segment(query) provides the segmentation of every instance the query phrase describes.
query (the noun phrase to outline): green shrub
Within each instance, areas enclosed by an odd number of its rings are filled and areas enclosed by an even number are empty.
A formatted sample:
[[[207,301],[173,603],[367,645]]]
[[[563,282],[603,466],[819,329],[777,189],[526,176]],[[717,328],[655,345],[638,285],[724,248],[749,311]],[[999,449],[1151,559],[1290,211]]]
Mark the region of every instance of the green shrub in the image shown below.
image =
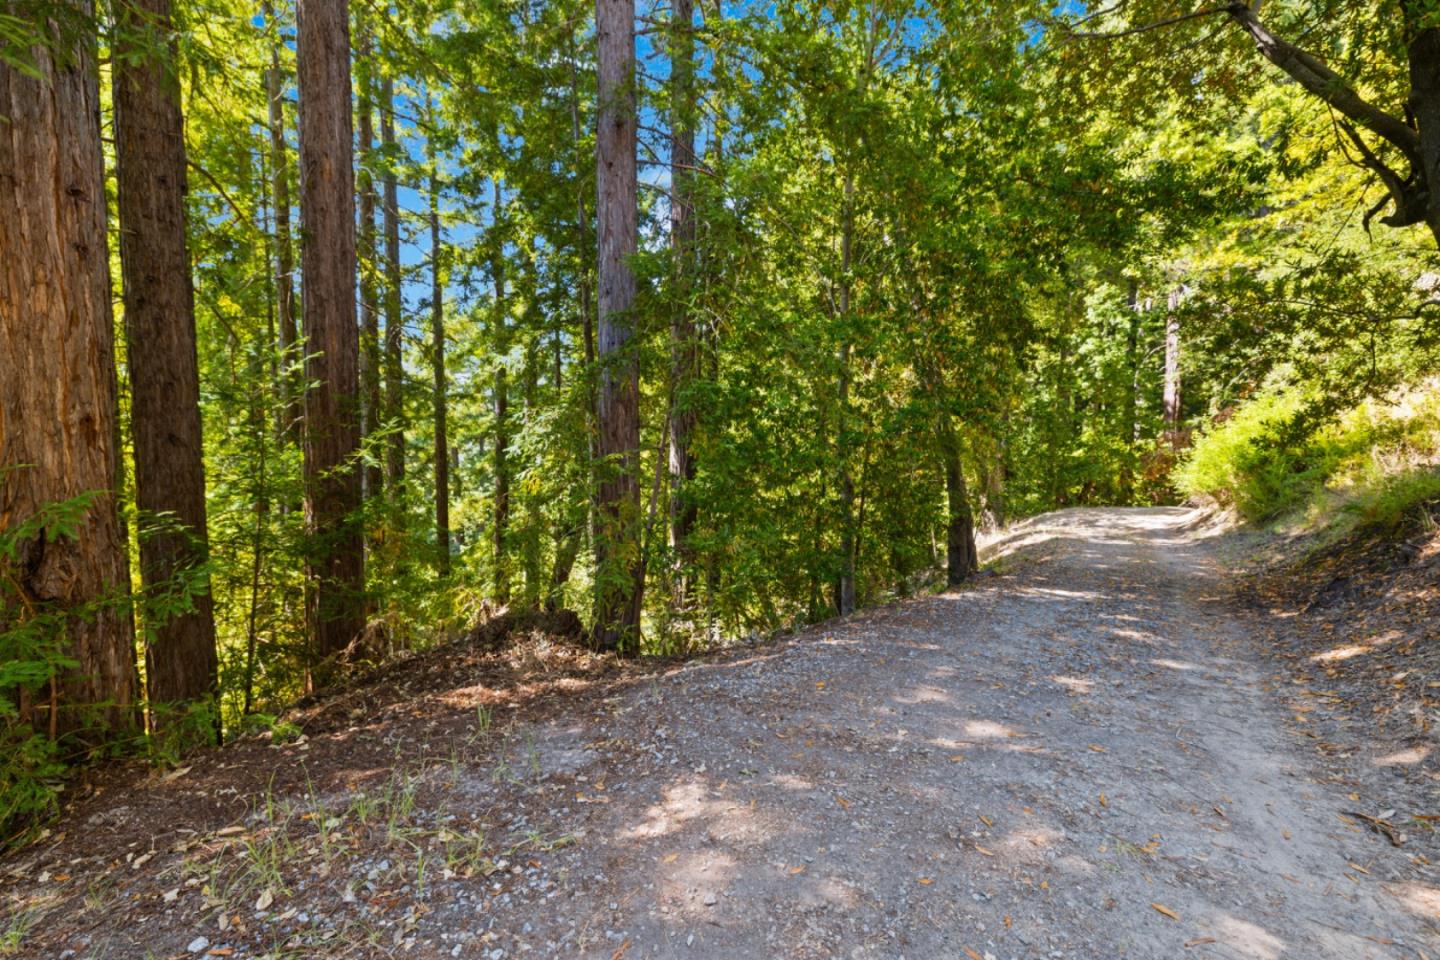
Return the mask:
[[[1297,449],[1287,439],[1307,409],[1307,396],[1301,388],[1289,386],[1267,389],[1237,408],[1228,418],[1203,431],[1175,471],[1174,482],[1181,493],[1189,497],[1208,496],[1225,505],[1234,507],[1248,520],[1263,520],[1303,504],[1313,490],[1318,477],[1322,482],[1325,465],[1305,450]]]
[[[72,537],[97,494],[92,493],[50,505],[0,533],[0,851],[27,838],[35,827],[56,811],[60,776],[65,769],[59,758],[59,745],[44,731],[34,730],[21,705],[45,697],[57,675],[77,665],[64,654],[64,627],[70,613],[51,610],[27,598],[13,572],[22,543],[40,534],[49,539]]]
[[[1248,521],[1266,521],[1305,510],[1315,524],[1394,529],[1421,504],[1440,497],[1440,384],[1429,382],[1405,391],[1388,401],[1368,400],[1330,417],[1319,416],[1315,397],[1294,384],[1268,388],[1236,409],[1231,416],[1202,432],[1176,471],[1174,479],[1181,492],[1190,497],[1207,496],[1235,509]]]

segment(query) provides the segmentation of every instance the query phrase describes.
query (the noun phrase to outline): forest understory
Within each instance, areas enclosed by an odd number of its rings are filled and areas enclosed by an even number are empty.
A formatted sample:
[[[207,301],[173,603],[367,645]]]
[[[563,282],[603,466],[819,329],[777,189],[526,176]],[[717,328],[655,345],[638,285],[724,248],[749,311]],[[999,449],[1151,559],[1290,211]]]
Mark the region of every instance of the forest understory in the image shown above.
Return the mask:
[[[1333,552],[1328,564],[1303,563],[1305,542],[1235,529],[1214,511],[1153,508],[1065,510],[1008,529],[981,550],[994,577],[824,623],[793,635],[684,660],[623,660],[538,631],[496,646],[482,629],[457,645],[418,654],[297,707],[264,735],[193,755],[175,770],[136,765],[93,770],[68,789],[65,813],[42,840],[3,863],[8,953],[36,957],[953,957],[1423,958],[1440,956],[1440,870],[1434,616],[1440,537],[1423,529],[1400,546]]]

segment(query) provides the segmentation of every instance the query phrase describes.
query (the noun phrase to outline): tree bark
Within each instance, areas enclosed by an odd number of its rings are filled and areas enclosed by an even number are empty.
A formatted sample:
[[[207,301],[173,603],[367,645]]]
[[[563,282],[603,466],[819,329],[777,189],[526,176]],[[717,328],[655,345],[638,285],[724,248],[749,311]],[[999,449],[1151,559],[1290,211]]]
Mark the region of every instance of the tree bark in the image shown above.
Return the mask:
[[[852,261],[854,226],[853,206],[854,184],[852,175],[846,173],[842,211],[839,304],[842,340],[839,352],[837,447],[841,514],[841,566],[836,599],[839,614],[843,616],[855,611],[856,602],[855,579],[855,563],[856,543],[854,517],[855,488],[849,461],[848,437],[851,344],[848,330],[843,328],[850,323],[852,288],[850,274]]]
[[[383,416],[381,404],[381,354],[376,282],[376,259],[377,251],[375,221],[376,195],[373,182],[372,155],[374,146],[373,111],[373,58],[371,37],[362,17],[359,21],[360,36],[356,53],[358,161],[356,178],[359,204],[358,249],[360,333],[361,433],[366,442],[381,431]],[[381,496],[383,490],[382,470],[379,461],[367,459],[362,471],[362,497],[367,500]]]
[[[698,471],[691,439],[698,421],[691,388],[698,375],[699,354],[695,321],[690,301],[694,278],[696,228],[693,191],[695,156],[695,99],[693,21],[693,0],[673,0],[670,46],[671,74],[671,241],[673,260],[673,311],[671,329],[671,389],[669,463],[669,544],[675,558],[674,603],[681,610],[688,604],[689,578],[694,559],[688,540],[697,520],[697,505],[689,488]]]
[[[600,379],[598,398],[599,479],[597,501],[595,642],[600,646],[634,654],[639,648],[641,579],[640,548],[638,365],[630,344],[633,334],[632,310],[636,287],[631,261],[637,248],[637,200],[634,13],[634,0],[597,0],[598,97],[597,126],[598,337],[597,351]]]
[[[497,358],[492,380],[493,430],[492,466],[494,483],[492,529],[494,598],[502,605],[510,602],[509,564],[507,540],[509,531],[510,499],[510,482],[508,458],[509,433],[508,388],[505,356],[508,350],[504,264],[503,211],[501,184],[498,179],[493,181],[494,199],[492,226],[495,233],[490,253],[494,301],[493,307],[492,344]]]
[[[204,565],[207,558],[206,508],[193,290],[186,246],[186,158],[169,0],[118,0],[115,6],[116,36],[113,74],[121,267],[131,392],[131,428],[134,447],[136,503],[141,515],[139,546],[142,585],[148,596],[178,590],[177,578]],[[218,730],[218,669],[213,608],[207,577],[202,577],[190,599],[189,608],[158,622],[145,622],[146,679],[153,723],[166,721],[156,705],[191,704],[211,712],[212,730]]]
[[[431,354],[433,378],[435,515],[437,574],[443,578],[450,575],[449,473],[450,468],[447,427],[447,390],[445,360],[444,297],[441,269],[441,235],[439,209],[439,177],[432,157],[429,204],[431,255]]]
[[[978,567],[977,552],[974,537],[973,513],[964,476],[960,443],[948,414],[942,414],[941,443],[944,459],[947,505],[947,585],[953,587],[963,583]]]
[[[398,192],[393,156],[396,145],[394,126],[394,80],[387,72],[382,81],[381,104],[381,139],[389,161],[383,176],[383,202],[386,282],[384,364],[385,407],[384,418],[388,430],[386,452],[386,482],[395,492],[403,481],[405,466],[403,356],[404,324],[402,294],[402,270],[400,256]]]
[[[1309,93],[1321,99],[1341,117],[1340,125],[1361,153],[1361,163],[1377,175],[1386,188],[1394,212],[1380,221],[1395,228],[1424,222],[1440,246],[1440,29],[1425,23],[1430,9],[1422,0],[1406,0],[1400,5],[1405,19],[1410,88],[1403,114],[1389,113],[1371,104],[1320,58],[1276,35],[1258,18],[1259,5],[1235,0],[1223,9],[1251,37],[1259,53],[1290,76]],[[1387,141],[1404,156],[1411,169],[1406,177],[1391,169],[1363,141],[1355,127],[1359,126]],[[1365,224],[1377,210],[1378,206],[1365,216]]]
[[[1174,446],[1178,441],[1181,418],[1180,325],[1178,312],[1182,291],[1178,285],[1169,293],[1167,306],[1162,407],[1165,432],[1170,444]]]
[[[289,186],[289,150],[285,141],[283,82],[279,56],[280,45],[278,39],[270,46],[271,63],[265,74],[267,92],[272,181],[271,185],[275,227],[273,240],[276,290],[276,309],[280,343],[281,375],[277,386],[281,401],[278,407],[278,428],[280,436],[293,442],[297,439],[301,413],[296,382],[289,368],[297,361],[298,333],[294,310],[294,259],[291,235],[291,206]],[[274,21],[273,5],[267,0],[262,7],[267,25]]]
[[[1436,241],[1440,246],[1440,28],[1429,26],[1415,31],[1407,49],[1411,89],[1407,105],[1418,129],[1420,166],[1419,181],[1427,186],[1423,194],[1425,199],[1424,218]],[[1423,10],[1426,6],[1412,1],[1409,5]]]
[[[0,391],[0,529],[10,531],[48,505],[96,491],[72,538],[38,534],[21,543],[8,571],[26,604],[77,613],[66,625],[63,650],[79,664],[56,679],[51,710],[45,703],[32,707],[30,719],[38,729],[61,734],[79,732],[96,741],[134,729],[137,687],[125,541],[113,491],[117,473],[116,386],[97,75],[93,34],[83,37],[60,64],[49,51],[36,50],[37,78],[0,62],[0,197]],[[87,0],[76,0],[74,12],[87,18],[94,13]]]
[[[345,0],[299,0],[297,50],[300,128],[303,301],[307,383],[314,384],[305,395],[304,466],[307,520],[311,534],[308,562],[307,623],[322,683],[327,672],[323,660],[343,650],[363,627],[363,553],[359,520],[360,486],[356,459],[359,450],[358,341],[355,300],[356,254],[348,16]]]
[[[1120,491],[1123,502],[1129,503],[1134,497],[1134,466],[1133,459],[1138,430],[1138,391],[1140,308],[1138,294],[1138,282],[1132,279],[1129,283],[1127,297],[1128,320],[1126,346],[1126,368],[1129,378],[1125,403],[1125,415],[1121,440],[1125,450],[1120,469]]]

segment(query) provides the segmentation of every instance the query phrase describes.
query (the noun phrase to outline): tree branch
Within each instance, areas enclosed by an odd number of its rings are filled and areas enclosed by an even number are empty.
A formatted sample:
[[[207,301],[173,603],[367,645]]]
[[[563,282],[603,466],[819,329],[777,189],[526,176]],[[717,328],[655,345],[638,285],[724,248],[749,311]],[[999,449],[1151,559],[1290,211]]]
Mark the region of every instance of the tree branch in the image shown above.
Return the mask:
[[[1231,18],[1250,35],[1261,55],[1292,77],[1307,91],[1323,100],[1351,121],[1370,130],[1400,150],[1415,168],[1421,167],[1419,134],[1403,121],[1379,109],[1363,99],[1342,78],[1314,56],[1271,33],[1260,21],[1252,9],[1240,0],[1233,0],[1226,9]]]
[[[1230,12],[1229,6],[1222,5],[1203,9],[1115,32],[1105,32],[1069,31],[1072,36],[1087,39],[1114,39],[1138,34],[1184,22],[1217,14]]]

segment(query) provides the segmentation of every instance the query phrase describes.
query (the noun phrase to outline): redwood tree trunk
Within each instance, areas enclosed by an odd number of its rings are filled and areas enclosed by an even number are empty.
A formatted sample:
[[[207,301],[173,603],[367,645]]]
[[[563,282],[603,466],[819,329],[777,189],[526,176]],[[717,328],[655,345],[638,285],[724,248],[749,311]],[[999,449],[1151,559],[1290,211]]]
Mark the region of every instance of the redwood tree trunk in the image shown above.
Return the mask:
[[[392,166],[387,166],[383,179],[383,202],[386,273],[384,386],[385,390],[384,418],[389,431],[386,448],[386,481],[393,490],[401,484],[404,476],[403,393],[403,337],[402,276],[400,259],[399,212],[396,177]],[[387,73],[382,82],[381,105],[381,137],[388,156],[392,153],[396,144],[393,109],[394,93],[393,78]]]
[[[856,540],[854,519],[855,487],[849,460],[848,437],[851,345],[848,332],[842,332],[843,339],[839,351],[838,403],[836,441],[837,455],[840,466],[839,484],[841,515],[841,565],[836,598],[838,613],[843,616],[853,612],[856,606],[855,571]],[[852,289],[850,275],[853,251],[854,220],[853,209],[854,179],[847,173],[845,178],[842,217],[839,310],[842,328],[850,323]]]
[[[1137,281],[1132,279],[1129,283],[1127,298],[1128,320],[1126,347],[1126,369],[1128,374],[1127,393],[1124,403],[1125,413],[1122,423],[1123,434],[1120,440],[1125,448],[1120,470],[1120,491],[1123,502],[1128,503],[1133,499],[1134,487],[1134,446],[1138,438],[1138,403],[1137,386],[1139,363],[1139,345],[1140,309]]]
[[[942,414],[946,421],[941,430],[942,450],[944,459],[947,505],[947,585],[953,587],[965,581],[978,567],[977,551],[974,536],[973,513],[964,476],[960,445],[947,414]]]
[[[431,300],[432,367],[433,377],[435,513],[437,552],[437,573],[446,578],[450,571],[449,481],[449,451],[448,446],[443,285],[440,265],[441,243],[438,176],[432,167],[430,193],[431,272],[432,285]]]
[[[371,38],[362,21],[357,58],[357,130],[360,153],[356,179],[359,204],[358,246],[357,255],[359,273],[360,351],[362,436],[368,439],[378,433],[382,425],[381,390],[381,354],[376,283],[375,191],[370,163],[374,142]],[[367,461],[362,473],[362,495],[366,500],[380,496],[383,490],[382,470],[378,461]]]
[[[113,73],[120,249],[131,393],[131,424],[134,447],[136,502],[141,513],[139,547],[142,583],[147,594],[174,591],[176,578],[205,563],[207,551],[206,509],[193,291],[186,242],[186,159],[178,80],[175,71],[169,0],[120,0],[115,5],[116,43]],[[212,600],[206,578],[191,599],[189,610],[146,625],[146,678],[153,719],[165,720],[152,709],[155,704],[212,704],[218,693],[218,668]]]
[[[598,293],[597,355],[600,379],[597,402],[599,470],[595,547],[596,563],[596,611],[593,635],[597,645],[630,653],[638,652],[640,611],[640,492],[637,478],[639,441],[638,366],[631,344],[636,283],[631,263],[637,247],[637,201],[634,0],[597,0],[598,98],[597,123],[597,179]]]
[[[694,83],[692,0],[673,0],[670,46],[671,74],[671,241],[674,260],[674,311],[671,330],[671,388],[669,467],[670,481],[669,542],[676,559],[675,598],[678,606],[686,605],[693,554],[688,542],[697,518],[697,506],[688,488],[697,474],[692,438],[698,419],[690,391],[698,372],[699,355],[695,321],[690,302],[694,278],[696,224],[693,205],[695,92]]]
[[[499,181],[495,180],[492,224],[495,234],[490,256],[494,298],[492,340],[498,361],[494,370],[492,391],[494,443],[492,464],[494,481],[492,531],[494,594],[499,603],[508,605],[510,598],[508,543],[510,504],[510,478],[508,458],[509,433],[507,372],[503,361],[509,347],[506,320],[505,280],[503,266],[502,193]]]
[[[38,79],[0,62],[0,200],[0,394],[0,528],[9,531],[45,506],[93,491],[111,491],[116,478],[116,385],[97,78],[93,37],[85,37],[62,65],[44,51],[37,51]],[[27,604],[77,612],[107,597],[121,602],[101,605],[92,616],[77,616],[65,626],[65,651],[79,666],[57,679],[51,711],[46,697],[30,717],[39,729],[61,734],[88,728],[99,738],[134,727],[137,680],[128,592],[126,546],[112,491],[91,501],[71,539],[38,534],[21,543],[9,572]],[[84,17],[94,12],[84,0],[74,5]]]
[[[301,177],[303,316],[307,355],[305,411],[304,462],[307,519],[312,537],[308,559],[307,624],[316,656],[322,660],[345,648],[363,627],[363,554],[359,521],[360,487],[356,458],[359,449],[358,344],[355,303],[356,254],[348,16],[345,0],[299,0],[297,48]]]
[[[1165,340],[1163,398],[1163,418],[1166,435],[1172,447],[1177,443],[1181,417],[1180,330],[1178,310],[1181,297],[1181,290],[1178,286],[1169,293]]]
[[[298,402],[296,383],[288,368],[296,360],[298,333],[294,310],[294,259],[291,235],[291,204],[289,186],[289,151],[285,139],[283,83],[279,57],[280,44],[278,38],[271,46],[271,63],[266,73],[272,180],[272,200],[274,208],[274,250],[276,281],[276,307],[282,363],[282,372],[278,386],[281,396],[278,418],[280,435],[293,441],[297,437],[301,410]],[[267,1],[263,7],[266,23],[274,20],[273,6]]]

